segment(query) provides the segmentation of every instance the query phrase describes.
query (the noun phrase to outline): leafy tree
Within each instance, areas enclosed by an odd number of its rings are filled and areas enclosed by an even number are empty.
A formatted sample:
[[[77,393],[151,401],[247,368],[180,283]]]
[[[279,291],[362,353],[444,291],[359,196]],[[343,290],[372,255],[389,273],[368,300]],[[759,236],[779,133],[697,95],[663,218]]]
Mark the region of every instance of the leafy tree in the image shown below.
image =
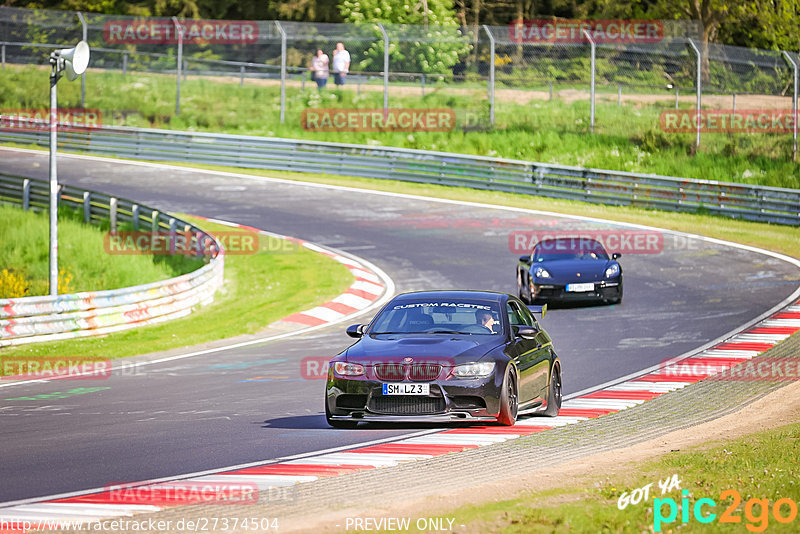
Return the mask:
[[[389,39],[390,69],[396,72],[445,73],[459,60],[459,56],[468,53],[471,47],[466,37],[462,34],[456,21],[452,2],[447,0],[408,0],[404,5],[395,0],[341,0],[340,11],[345,21],[359,25],[372,25],[376,38],[366,50],[354,52],[352,60],[362,69],[382,70],[384,53],[382,34],[376,23],[384,23]]]

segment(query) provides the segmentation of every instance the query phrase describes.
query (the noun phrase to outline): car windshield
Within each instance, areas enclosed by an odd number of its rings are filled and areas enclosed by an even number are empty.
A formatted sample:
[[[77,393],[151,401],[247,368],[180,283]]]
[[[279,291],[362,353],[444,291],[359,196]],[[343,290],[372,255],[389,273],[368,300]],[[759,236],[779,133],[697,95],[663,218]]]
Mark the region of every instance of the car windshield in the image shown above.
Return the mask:
[[[535,262],[563,260],[607,260],[608,256],[602,245],[596,240],[585,238],[576,237],[574,238],[562,238],[542,241],[536,245],[533,252],[532,259]]]
[[[368,334],[411,334],[415,333],[444,334],[496,335],[501,332],[500,311],[497,303],[457,299],[440,300],[436,299],[413,300],[404,300],[389,304],[376,318]]]

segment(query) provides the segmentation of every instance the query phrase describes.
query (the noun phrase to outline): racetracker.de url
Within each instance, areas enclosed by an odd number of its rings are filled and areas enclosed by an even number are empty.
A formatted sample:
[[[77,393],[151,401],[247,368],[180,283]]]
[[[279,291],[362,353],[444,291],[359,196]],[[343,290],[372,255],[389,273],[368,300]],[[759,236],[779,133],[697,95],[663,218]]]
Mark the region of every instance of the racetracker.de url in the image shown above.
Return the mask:
[[[239,517],[199,517],[192,519],[181,519],[159,520],[152,518],[139,520],[127,519],[113,519],[82,521],[78,520],[71,521],[63,520],[0,520],[0,532],[62,530],[100,532],[168,532],[173,533],[196,532],[261,532],[278,531],[279,525],[277,518]]]

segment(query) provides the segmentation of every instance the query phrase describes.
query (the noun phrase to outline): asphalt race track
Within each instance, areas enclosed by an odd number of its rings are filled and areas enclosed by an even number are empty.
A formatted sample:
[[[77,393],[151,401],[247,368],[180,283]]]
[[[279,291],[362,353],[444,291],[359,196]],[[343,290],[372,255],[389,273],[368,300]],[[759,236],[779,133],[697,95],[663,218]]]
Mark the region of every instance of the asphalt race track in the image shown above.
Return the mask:
[[[300,360],[308,356],[331,356],[350,344],[342,324],[297,338],[143,367],[136,373],[101,380],[37,383],[0,388],[0,438],[3,444],[0,471],[0,502],[183,474],[397,436],[431,427],[360,427],[356,431],[327,428],[323,414],[323,381],[301,379]],[[517,253],[509,250],[509,233],[515,230],[544,230],[614,226],[542,215],[295,184],[222,176],[188,170],[160,168],[60,156],[59,181],[137,200],[160,209],[234,221],[349,251],[376,264],[393,278],[399,290],[466,288],[515,292]],[[622,256],[626,294],[620,306],[568,307],[552,310],[543,321],[563,362],[565,395],[635,372],[696,348],[756,318],[789,296],[800,283],[800,270],[788,263],[751,251],[665,234],[662,251]],[[47,180],[47,154],[3,151],[0,171]]]

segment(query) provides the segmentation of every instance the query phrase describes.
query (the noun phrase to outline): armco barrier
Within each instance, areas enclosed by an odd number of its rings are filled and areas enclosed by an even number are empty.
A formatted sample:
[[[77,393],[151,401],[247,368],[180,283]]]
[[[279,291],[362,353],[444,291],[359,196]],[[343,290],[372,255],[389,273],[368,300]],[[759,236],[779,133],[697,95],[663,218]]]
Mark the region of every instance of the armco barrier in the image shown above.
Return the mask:
[[[673,211],[692,212],[702,211],[742,219],[792,225],[800,225],[800,190],[702,180],[544,164],[515,160],[408,149],[247,136],[118,127],[99,127],[82,131],[64,132],[59,135],[59,149],[155,161],[176,161],[223,165],[236,167],[323,173],[380,178],[530,194],[547,197],[614,205],[628,205]],[[47,128],[33,126],[29,129],[0,131],[0,143],[48,146]]]
[[[224,254],[218,254],[196,271],[163,281],[119,289],[52,296],[42,296],[7,299],[0,299],[0,347],[5,346],[103,334],[188,315],[196,305],[210,302],[223,280]],[[148,207],[100,193],[62,185],[59,191],[59,204],[82,210],[85,222],[109,221],[111,231],[116,231],[118,223],[127,222],[136,230],[179,233],[191,232],[193,244],[197,246],[197,239],[214,238],[186,222]],[[0,173],[0,202],[19,204],[25,209],[49,207],[49,185],[45,182]],[[221,245],[214,239],[215,246],[221,251]]]

